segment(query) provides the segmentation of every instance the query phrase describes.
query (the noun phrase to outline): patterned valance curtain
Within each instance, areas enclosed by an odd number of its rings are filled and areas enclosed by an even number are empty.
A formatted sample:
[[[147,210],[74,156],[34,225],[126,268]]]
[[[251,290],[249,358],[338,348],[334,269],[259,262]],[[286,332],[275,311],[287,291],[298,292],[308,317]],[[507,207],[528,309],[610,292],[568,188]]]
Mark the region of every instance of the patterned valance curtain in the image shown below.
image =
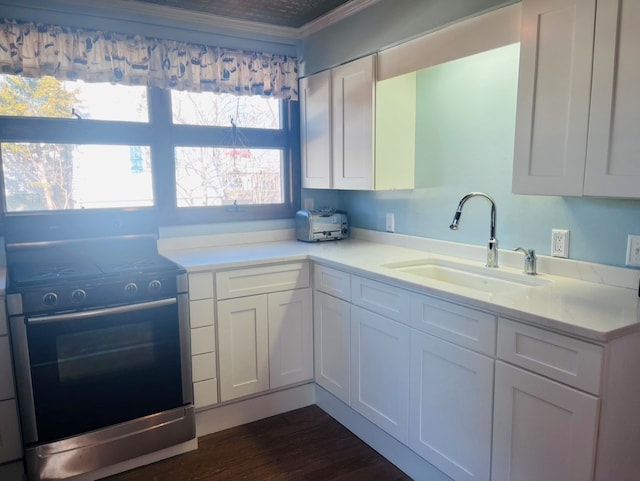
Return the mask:
[[[297,61],[292,57],[263,53],[239,51],[154,38],[15,21],[3,20],[0,33],[0,72],[7,74],[16,74],[31,77],[52,76],[60,80],[83,80],[89,82],[107,82],[131,85],[142,85],[193,91],[209,91],[242,95],[258,95],[276,98],[298,100]]]

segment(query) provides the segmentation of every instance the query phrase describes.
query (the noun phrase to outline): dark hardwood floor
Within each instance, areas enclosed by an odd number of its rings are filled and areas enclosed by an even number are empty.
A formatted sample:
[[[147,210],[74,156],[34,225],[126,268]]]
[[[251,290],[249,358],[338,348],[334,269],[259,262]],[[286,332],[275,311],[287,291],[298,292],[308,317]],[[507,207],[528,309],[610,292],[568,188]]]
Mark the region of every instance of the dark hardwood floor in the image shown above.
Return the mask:
[[[198,450],[187,453],[124,473],[107,478],[107,481],[232,481],[239,480],[282,481],[410,481],[410,478],[315,405],[304,408],[212,434],[200,438]]]

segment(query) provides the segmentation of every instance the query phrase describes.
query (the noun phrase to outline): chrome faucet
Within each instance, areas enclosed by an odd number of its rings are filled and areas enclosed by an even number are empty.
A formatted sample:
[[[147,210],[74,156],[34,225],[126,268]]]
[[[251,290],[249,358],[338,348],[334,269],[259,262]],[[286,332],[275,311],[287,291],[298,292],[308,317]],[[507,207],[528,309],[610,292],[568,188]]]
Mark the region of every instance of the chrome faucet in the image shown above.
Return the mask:
[[[491,205],[490,232],[490,236],[487,247],[487,258],[486,265],[487,267],[496,268],[498,267],[498,241],[495,236],[496,226],[496,206],[494,200],[487,194],[480,192],[471,192],[463,197],[460,201],[450,225],[450,230],[458,230],[458,222],[459,222],[464,204],[471,198],[477,196],[483,197],[489,201]]]
[[[514,249],[514,251],[520,251],[525,254],[524,261],[524,268],[523,272],[528,275],[537,275],[536,262],[536,258],[534,249],[526,249],[519,247]]]

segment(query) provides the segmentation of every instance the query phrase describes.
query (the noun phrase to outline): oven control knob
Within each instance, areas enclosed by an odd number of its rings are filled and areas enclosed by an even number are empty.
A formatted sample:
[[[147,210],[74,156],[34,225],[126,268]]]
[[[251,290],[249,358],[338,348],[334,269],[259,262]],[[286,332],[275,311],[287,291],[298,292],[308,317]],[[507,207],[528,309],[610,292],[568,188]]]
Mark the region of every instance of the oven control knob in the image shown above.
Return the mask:
[[[78,303],[82,303],[86,298],[86,291],[82,289],[76,289],[72,291],[71,296],[73,302]]]
[[[149,292],[155,294],[161,293],[160,292],[162,288],[162,282],[156,279],[149,282],[148,287]]]
[[[137,293],[138,287],[135,283],[131,282],[125,285],[124,290],[124,294],[129,297],[133,296]]]
[[[54,292],[49,292],[44,295],[42,299],[43,304],[47,306],[53,306],[57,304],[58,297],[57,294],[53,293]]]

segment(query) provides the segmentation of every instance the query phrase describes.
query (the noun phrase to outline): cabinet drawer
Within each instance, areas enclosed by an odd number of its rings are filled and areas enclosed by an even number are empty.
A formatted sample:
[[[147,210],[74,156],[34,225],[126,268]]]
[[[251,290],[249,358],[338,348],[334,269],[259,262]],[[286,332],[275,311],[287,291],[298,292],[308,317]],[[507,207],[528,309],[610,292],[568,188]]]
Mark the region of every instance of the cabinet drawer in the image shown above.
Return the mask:
[[[215,379],[210,379],[198,382],[195,382],[193,386],[194,390],[194,406],[196,409],[218,403],[217,383]]]
[[[0,463],[2,463],[18,459],[22,457],[22,446],[19,427],[17,407],[15,400],[0,401]]]
[[[511,363],[577,388],[595,394],[599,394],[603,351],[602,347],[531,326],[500,318],[498,329],[498,336],[497,357]]]
[[[195,300],[200,299],[213,298],[214,294],[213,277],[213,272],[202,272],[200,273],[189,273],[188,277],[189,281],[189,300]]]
[[[217,296],[218,300],[223,299],[233,298],[309,287],[310,281],[309,263],[294,263],[225,271],[216,273]]]
[[[215,331],[214,326],[208,326],[195,329],[191,329],[191,353],[193,357],[197,355],[215,351]]]
[[[316,264],[314,267],[314,288],[319,291],[321,291],[338,298],[350,301],[351,297],[350,274],[339,270]]]
[[[190,301],[190,327],[195,328],[213,325],[214,323],[214,300],[211,298],[207,299],[202,299]]]
[[[411,308],[410,305],[411,294],[407,291],[396,287],[356,276],[352,276],[351,287],[352,303],[392,319],[405,322],[409,321]]]
[[[217,378],[215,352],[211,352],[192,356],[192,374],[193,382],[197,382],[209,379],[213,379]]]
[[[416,294],[412,297],[411,308],[411,319],[410,324],[416,329],[433,334],[462,346],[491,356],[495,355],[495,339],[497,316],[429,297]]]
[[[0,400],[8,399],[10,398],[15,398],[11,358],[8,337],[0,337]]]

